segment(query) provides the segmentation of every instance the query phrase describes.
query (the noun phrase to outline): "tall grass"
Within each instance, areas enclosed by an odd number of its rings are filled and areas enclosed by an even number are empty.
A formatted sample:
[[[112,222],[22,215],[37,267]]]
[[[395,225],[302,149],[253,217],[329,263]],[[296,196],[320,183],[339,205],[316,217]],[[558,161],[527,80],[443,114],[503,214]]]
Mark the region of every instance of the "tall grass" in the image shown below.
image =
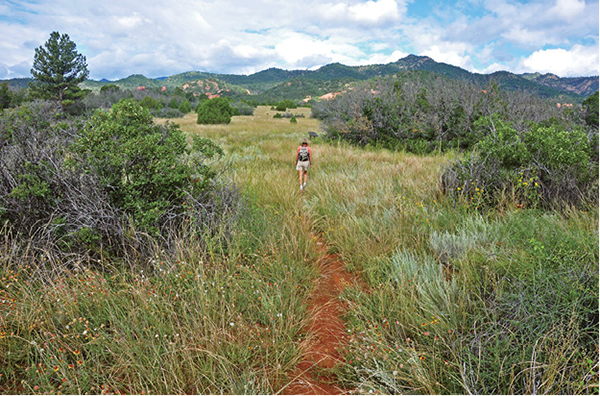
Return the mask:
[[[271,118],[274,113],[263,106],[253,116],[233,117],[230,126],[199,126],[192,114],[177,121],[185,132],[211,138],[225,149],[226,165],[217,164],[241,190],[246,207],[227,246],[179,238],[168,253],[156,245],[151,261],[122,263],[105,260],[91,267],[83,258],[78,267],[66,267],[54,257],[16,248],[5,231],[0,246],[0,390],[6,393],[276,393],[283,389],[300,358],[307,320],[306,300],[318,271],[311,264],[318,255],[312,235],[318,233],[345,260],[349,269],[362,275],[367,287],[347,288],[341,297],[348,305],[346,363],[335,369],[342,384],[363,393],[598,393],[598,210],[587,213],[573,209],[560,214],[505,209],[479,214],[440,195],[439,176],[454,154],[419,156],[376,149],[358,149],[344,143],[312,142],[315,165],[310,171],[307,189],[300,194],[293,164],[296,147],[309,130],[318,130],[317,120],[299,117],[297,124]],[[39,272],[50,263],[55,272]]]
[[[360,289],[350,290],[344,297],[351,306],[347,319],[351,325],[351,342],[347,350],[347,366],[340,370],[339,377],[361,390],[386,393],[589,393],[598,391],[598,241],[598,211],[587,213],[574,210],[567,214],[544,213],[532,210],[476,213],[439,195],[439,174],[444,157],[419,157],[393,152],[360,151],[340,145],[324,148],[323,172],[315,175],[317,186],[311,191],[305,205],[315,213],[314,224],[328,242],[343,255],[352,268],[361,272],[372,289],[368,294]]]
[[[589,393],[598,391],[598,241],[598,210],[587,213],[573,209],[564,215],[530,210],[472,212],[470,206],[450,200],[440,194],[440,177],[443,167],[453,155],[423,157],[375,149],[361,150],[338,143],[317,147],[321,159],[313,170],[313,188],[307,192],[305,206],[312,214],[313,226],[333,248],[342,255],[351,269],[361,273],[372,290],[349,289],[344,297],[351,308],[347,317],[350,326],[351,342],[346,351],[347,365],[339,370],[339,377],[358,390],[387,393]]]
[[[201,240],[176,238],[167,253],[156,243],[152,260],[132,257],[126,262],[103,261],[90,263],[82,257],[76,266],[67,266],[56,257],[16,248],[6,229],[0,254],[0,390],[10,393],[157,393],[161,394],[196,393],[260,394],[275,393],[288,382],[287,374],[299,360],[306,320],[305,303],[315,271],[309,264],[316,254],[296,186],[292,165],[295,148],[305,128],[315,129],[315,120],[302,120],[297,124],[277,123],[264,114],[260,117],[235,117],[230,127],[198,127],[189,119],[181,120],[188,133],[211,137],[224,146],[229,163],[221,169],[239,185],[246,197],[244,216],[238,219],[228,246],[221,246],[218,236],[203,236]],[[281,148],[283,142],[289,146],[289,156]],[[280,158],[272,155],[275,149]]]

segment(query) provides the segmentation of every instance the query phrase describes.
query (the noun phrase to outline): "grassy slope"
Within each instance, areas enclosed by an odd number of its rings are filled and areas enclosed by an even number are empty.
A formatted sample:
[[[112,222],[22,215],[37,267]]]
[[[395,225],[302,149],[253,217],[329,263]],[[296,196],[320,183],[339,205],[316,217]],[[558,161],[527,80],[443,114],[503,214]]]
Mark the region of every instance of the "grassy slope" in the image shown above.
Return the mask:
[[[574,211],[561,215],[518,210],[515,202],[502,210],[479,215],[465,203],[448,202],[439,192],[439,174],[452,155],[422,157],[379,150],[362,150],[342,144],[317,143],[313,144],[316,165],[310,172],[309,185],[301,205],[313,231],[321,233],[331,247],[342,255],[350,269],[360,272],[373,291],[367,295],[360,290],[349,291],[345,297],[352,308],[348,318],[352,341],[347,350],[348,364],[340,369],[339,377],[347,379],[346,385],[368,391],[388,393],[415,392],[422,393],[511,393],[558,392],[585,393],[597,389],[597,337],[598,286],[597,262],[598,212]],[[270,167],[261,166],[249,175],[242,171],[238,183],[246,184],[263,205],[274,206],[294,195],[295,177],[289,158],[303,132],[316,128],[311,119],[301,119],[295,129],[288,129],[286,119],[273,124],[263,107],[256,113],[266,124],[257,121],[253,134],[249,128],[243,136],[192,125],[188,126],[219,140],[240,156],[270,157]],[[276,131],[284,124],[289,132]]]
[[[153,273],[120,269],[108,274],[92,271],[64,273],[39,283],[28,278],[36,263],[52,258],[35,257],[30,268],[10,268],[10,246],[3,247],[0,283],[0,386],[13,392],[248,393],[275,393],[286,384],[285,374],[297,364],[307,295],[316,271],[306,264],[316,255],[308,230],[318,232],[342,256],[351,270],[360,272],[372,291],[366,294],[357,289],[348,290],[350,343],[346,353],[348,363],[337,370],[348,387],[389,393],[517,393],[521,392],[582,393],[596,391],[598,334],[586,327],[597,313],[598,213],[575,212],[565,217],[513,210],[481,216],[438,195],[439,174],[447,156],[424,157],[317,142],[313,143],[316,166],[311,170],[307,192],[299,195],[293,161],[296,147],[308,130],[318,130],[317,120],[300,117],[295,125],[284,119],[272,120],[274,112],[262,107],[251,117],[235,117],[228,126],[199,126],[192,113],[178,122],[186,132],[212,138],[226,149],[227,169],[248,199],[248,210],[228,255],[202,251],[191,241],[181,241],[178,258],[162,257],[158,250]]]

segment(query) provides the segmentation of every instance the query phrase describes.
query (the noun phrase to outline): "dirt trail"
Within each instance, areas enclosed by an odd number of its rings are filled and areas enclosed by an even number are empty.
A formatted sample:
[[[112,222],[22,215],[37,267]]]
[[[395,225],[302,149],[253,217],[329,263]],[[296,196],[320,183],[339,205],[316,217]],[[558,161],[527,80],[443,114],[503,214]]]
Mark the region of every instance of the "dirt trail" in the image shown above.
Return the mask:
[[[317,264],[321,275],[316,281],[315,287],[309,298],[308,309],[310,317],[306,340],[302,346],[304,351],[303,355],[296,372],[289,374],[293,381],[283,390],[283,394],[303,394],[307,395],[322,394],[347,394],[350,390],[338,387],[336,378],[331,375],[324,375],[323,369],[330,369],[342,362],[338,349],[346,340],[346,329],[341,318],[347,309],[343,302],[337,298],[344,288],[357,282],[357,277],[345,270],[344,263],[338,255],[328,253],[326,246],[322,240],[317,238],[319,257]]]

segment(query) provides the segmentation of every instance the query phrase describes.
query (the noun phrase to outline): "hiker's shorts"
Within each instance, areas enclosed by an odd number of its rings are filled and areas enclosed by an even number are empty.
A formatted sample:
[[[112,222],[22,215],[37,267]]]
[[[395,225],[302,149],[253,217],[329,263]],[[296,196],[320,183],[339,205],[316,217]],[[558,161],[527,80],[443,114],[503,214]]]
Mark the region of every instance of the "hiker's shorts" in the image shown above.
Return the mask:
[[[298,161],[296,166],[296,170],[301,171],[303,170],[306,171],[309,169],[310,165],[310,161],[306,160],[308,161]]]

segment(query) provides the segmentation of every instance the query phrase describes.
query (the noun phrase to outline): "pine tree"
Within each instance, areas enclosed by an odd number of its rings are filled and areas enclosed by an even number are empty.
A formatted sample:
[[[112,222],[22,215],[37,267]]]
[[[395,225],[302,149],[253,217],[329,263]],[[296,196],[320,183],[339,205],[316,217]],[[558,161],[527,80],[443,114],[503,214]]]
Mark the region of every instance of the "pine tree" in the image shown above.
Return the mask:
[[[8,89],[8,85],[5,81],[4,83],[0,85],[0,109],[4,109],[10,107],[12,101],[12,97],[9,87]]]
[[[70,40],[69,35],[52,32],[46,44],[35,49],[34,63],[31,72],[34,80],[29,84],[32,96],[56,101],[64,107],[70,106],[78,99],[82,98],[86,92],[80,89],[78,84],[84,81],[89,75],[85,56],[76,52],[76,44]]]
[[[223,98],[216,98],[203,102],[198,108],[198,115],[197,124],[229,124],[231,120],[232,110],[227,99]]]

